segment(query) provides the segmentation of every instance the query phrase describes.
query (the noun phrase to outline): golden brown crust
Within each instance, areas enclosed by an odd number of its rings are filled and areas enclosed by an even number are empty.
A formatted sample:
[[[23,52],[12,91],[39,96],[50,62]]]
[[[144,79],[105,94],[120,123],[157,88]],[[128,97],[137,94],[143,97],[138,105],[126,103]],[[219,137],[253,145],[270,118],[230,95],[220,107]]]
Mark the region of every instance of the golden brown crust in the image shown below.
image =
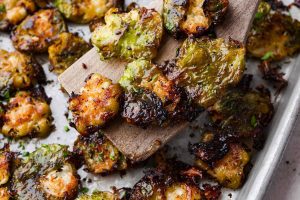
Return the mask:
[[[31,0],[0,0],[0,30],[2,30],[6,31],[10,29],[14,26],[20,23],[24,18],[30,14],[32,14],[36,9],[35,3]]]
[[[44,72],[42,68],[32,56],[21,53],[17,51],[13,52],[8,52],[4,50],[0,50],[0,90],[7,90],[14,89],[12,90],[24,89],[28,88],[32,86],[37,83],[45,83],[45,76]]]
[[[233,189],[236,189],[242,186],[247,175],[250,164],[250,151],[244,145],[240,143],[235,141],[235,139],[230,136],[216,130],[212,131],[208,130],[202,134],[202,138],[200,143],[195,144],[190,147],[191,152],[196,156],[196,160],[195,164],[201,169],[205,171],[212,177],[218,181],[222,186]]]
[[[87,135],[97,130],[101,127],[105,125],[111,119],[116,116],[119,110],[120,103],[120,99],[122,92],[122,90],[119,84],[113,84],[111,80],[98,74],[93,74],[87,81],[85,86],[82,89],[80,95],[76,95],[70,98],[69,103],[69,110],[72,112],[75,126],[78,132],[83,135]]]
[[[180,38],[184,36],[189,35],[197,36],[201,35],[206,31],[213,25],[217,23],[222,20],[227,10],[229,4],[228,0],[164,0],[164,9],[163,11],[164,25],[167,31],[177,38]]]
[[[21,51],[40,53],[46,52],[48,48],[53,41],[57,37],[59,33],[67,31],[66,25],[61,15],[57,10],[53,9],[48,9],[46,10],[41,10],[37,12],[33,15],[26,18],[12,33],[11,37],[13,44],[15,48]]]
[[[75,192],[78,188],[79,182],[76,176],[76,169],[71,164],[67,163],[66,163],[59,169],[54,169],[50,171],[39,179],[39,187],[43,190],[47,197],[47,199],[64,199],[68,198],[73,197]]]
[[[73,22],[78,23],[88,23],[95,19],[99,19],[102,18],[109,9],[115,7],[121,7],[123,2],[122,0],[55,0],[55,5],[64,16],[67,19]]]
[[[196,118],[201,110],[187,99],[186,95],[183,89],[178,87],[173,80],[168,79],[159,68],[158,66],[146,60],[140,59],[132,62],[127,65],[123,75],[120,79],[119,82],[124,89],[125,93],[123,108],[121,116],[125,118],[127,122],[140,126],[145,127],[149,125],[164,125],[175,120],[186,120],[191,121]]]
[[[5,184],[9,181],[10,175],[10,163],[9,163],[10,161],[8,153],[5,151],[0,151],[0,186],[1,186]]]
[[[20,91],[16,93],[15,97],[11,98],[7,106],[3,121],[3,125],[1,131],[1,133],[9,137],[18,138],[26,136],[34,136],[43,137],[47,135],[51,132],[52,128],[52,120],[50,107],[44,98],[39,96],[40,97],[34,96],[33,92]]]
[[[4,187],[0,188],[0,199],[3,200],[9,200],[11,196],[9,191],[7,187]]]
[[[49,56],[49,60],[51,64],[50,71],[52,71],[56,73],[56,74],[60,74],[63,72],[90,49],[92,45],[90,45],[80,37],[75,34],[71,33],[64,32],[64,33],[59,34],[58,38],[54,41],[54,43],[50,46],[48,50]]]

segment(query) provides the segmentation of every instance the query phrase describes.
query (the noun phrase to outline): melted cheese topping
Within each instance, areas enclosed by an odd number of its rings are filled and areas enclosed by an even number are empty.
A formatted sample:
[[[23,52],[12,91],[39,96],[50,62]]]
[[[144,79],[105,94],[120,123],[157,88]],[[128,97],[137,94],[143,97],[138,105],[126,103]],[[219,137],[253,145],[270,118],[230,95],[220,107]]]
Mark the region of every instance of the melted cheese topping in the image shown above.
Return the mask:
[[[49,105],[45,101],[36,99],[30,96],[30,93],[26,92],[19,92],[16,96],[10,100],[9,104],[9,108],[4,116],[4,124],[2,128],[2,133],[5,135],[17,138],[33,134],[37,134],[39,136],[44,136],[48,134],[51,130],[51,111]]]

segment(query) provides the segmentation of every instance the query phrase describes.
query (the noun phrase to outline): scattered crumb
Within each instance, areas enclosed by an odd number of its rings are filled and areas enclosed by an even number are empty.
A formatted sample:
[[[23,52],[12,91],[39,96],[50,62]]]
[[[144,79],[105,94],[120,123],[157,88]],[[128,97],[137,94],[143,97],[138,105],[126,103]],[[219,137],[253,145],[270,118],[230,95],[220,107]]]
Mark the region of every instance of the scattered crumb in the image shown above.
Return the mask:
[[[290,161],[286,161],[287,166],[289,163],[290,165]]]
[[[85,69],[87,69],[87,65],[84,63],[82,63],[82,67]]]
[[[267,61],[263,61],[258,67],[260,71],[263,75],[263,79],[270,82],[276,90],[275,96],[276,94],[276,96],[288,85],[288,81],[284,78],[285,73],[280,72],[280,66],[274,67],[268,62]]]
[[[191,138],[195,137],[195,135],[196,134],[192,133],[189,135]]]
[[[122,178],[128,173],[124,170],[122,171],[120,171],[120,177]]]
[[[48,80],[47,79],[46,84],[50,84],[54,83],[54,80]]]

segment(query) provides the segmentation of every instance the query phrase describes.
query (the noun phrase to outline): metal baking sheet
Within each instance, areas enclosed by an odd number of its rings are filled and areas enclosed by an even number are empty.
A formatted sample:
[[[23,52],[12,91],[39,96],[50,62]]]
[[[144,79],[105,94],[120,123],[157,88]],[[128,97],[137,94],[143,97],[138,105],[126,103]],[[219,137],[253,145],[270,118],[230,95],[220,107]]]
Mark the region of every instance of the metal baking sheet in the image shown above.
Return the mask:
[[[226,189],[223,189],[222,199],[257,200],[262,199],[274,171],[275,171],[291,132],[299,109],[300,101],[300,56],[286,60],[281,64],[282,70],[289,82],[288,86],[274,101],[275,111],[275,115],[267,131],[267,140],[264,149],[255,155],[253,162],[254,166],[250,173],[245,185],[239,190],[234,191]],[[45,87],[47,95],[52,98],[51,107],[56,128],[46,139],[26,139],[9,141],[0,134],[0,145],[9,142],[13,151],[17,151],[22,152],[26,151],[30,152],[42,144],[47,144],[56,143],[69,145],[71,151],[73,143],[77,137],[77,133],[72,127],[67,133],[64,128],[68,123],[65,113],[67,112],[67,104],[68,96],[62,92],[56,76],[48,70],[49,63],[46,55],[38,55],[37,59],[44,69],[49,82]],[[127,170],[126,174],[122,176],[118,173],[107,176],[94,175],[87,172],[82,167],[79,171],[82,180],[83,186],[88,187],[91,193],[94,189],[109,191],[113,185],[118,188],[125,187],[132,187],[143,175],[143,171],[150,167],[149,166],[138,166],[132,169]],[[189,163],[193,163],[193,157],[188,153],[187,148],[189,142],[195,143],[199,138],[199,131],[195,128],[201,124],[203,116],[199,116],[201,117],[191,125],[191,127],[174,139],[168,144],[171,154],[176,155],[183,161]],[[263,84],[268,85],[261,79],[261,75],[257,69],[258,62],[247,60],[247,73],[251,73],[255,75],[254,85]],[[69,24],[69,31],[78,33],[89,42],[90,33],[87,26]],[[13,51],[14,49],[9,38],[9,34],[0,33],[0,48],[6,50]],[[300,19],[300,11],[292,8],[291,13],[293,17]],[[141,0],[136,3],[145,3],[150,6],[148,0]],[[155,2],[161,2],[161,0],[154,0],[150,4],[157,5]],[[132,1],[125,0],[126,5]],[[285,0],[284,3],[290,3],[290,0]],[[231,199],[227,194],[232,193]],[[192,132],[195,136],[191,137]],[[161,8],[160,6],[155,8]]]

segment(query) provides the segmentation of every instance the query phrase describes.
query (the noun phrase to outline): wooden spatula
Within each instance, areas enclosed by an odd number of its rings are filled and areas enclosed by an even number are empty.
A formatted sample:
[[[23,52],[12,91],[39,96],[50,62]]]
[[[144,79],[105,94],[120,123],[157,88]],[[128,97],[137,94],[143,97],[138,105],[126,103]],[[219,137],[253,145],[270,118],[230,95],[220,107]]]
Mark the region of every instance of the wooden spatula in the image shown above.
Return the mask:
[[[105,134],[122,153],[134,162],[140,161],[144,160],[154,153],[168,141],[188,126],[188,123],[183,122],[171,127],[166,127],[162,128],[158,127],[151,127],[144,129],[128,124],[125,121],[117,120],[112,123],[104,130]],[[99,56],[95,48],[93,48],[76,62],[61,75],[59,76],[59,80],[63,88],[70,94],[73,92],[78,93],[83,85],[84,87],[84,80],[92,73],[99,73],[117,82],[122,75],[126,65],[126,63],[117,60],[104,62],[100,60]],[[225,20],[217,29],[217,33],[218,37],[229,38],[245,42],[247,33],[251,24],[259,2],[259,0],[230,0],[229,10]],[[156,63],[160,63],[165,60],[170,59],[175,57],[177,47],[182,43],[171,38],[167,38],[162,47],[155,61]],[[151,6],[157,7],[162,5],[161,2],[153,5],[151,0]],[[87,68],[83,67],[83,63]]]

